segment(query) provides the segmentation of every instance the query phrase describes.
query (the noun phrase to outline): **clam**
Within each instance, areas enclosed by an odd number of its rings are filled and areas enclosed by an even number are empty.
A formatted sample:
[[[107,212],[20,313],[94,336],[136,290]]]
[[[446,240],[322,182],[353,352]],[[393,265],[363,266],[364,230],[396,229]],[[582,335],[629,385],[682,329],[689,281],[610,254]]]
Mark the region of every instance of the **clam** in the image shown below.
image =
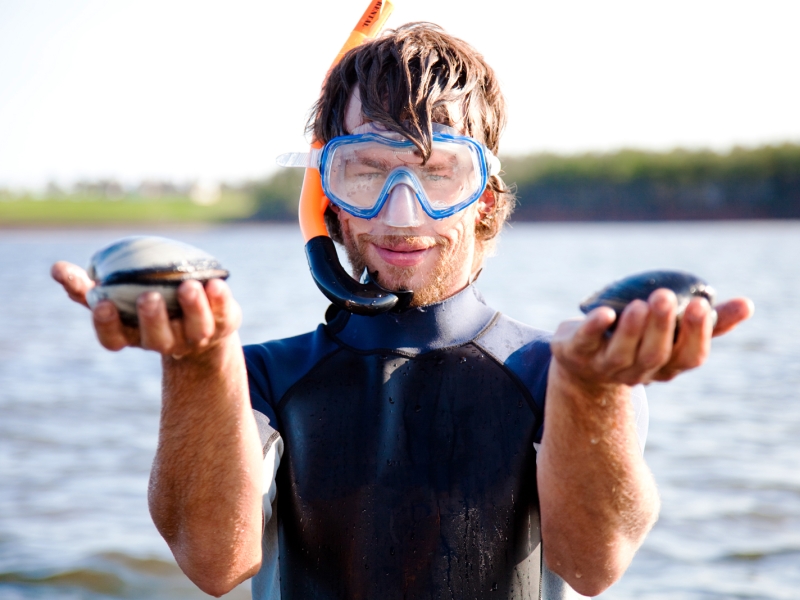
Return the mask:
[[[636,299],[647,300],[652,292],[661,288],[667,288],[674,292],[678,301],[677,319],[679,321],[690,301],[695,297],[705,298],[713,307],[715,295],[713,288],[704,280],[692,274],[680,271],[659,270],[646,272],[626,277],[612,283],[584,300],[579,307],[584,314],[600,306],[606,306],[612,308],[618,317],[629,303]],[[716,321],[716,311],[712,315]]]
[[[165,301],[170,319],[181,316],[181,311],[177,298],[177,288],[184,281],[192,279],[204,282],[214,278],[225,279],[230,275],[214,257],[193,246],[170,239],[153,236],[135,236],[121,239],[95,253],[86,272],[97,285],[87,293],[87,302],[92,309],[100,300],[109,300],[118,308],[122,322],[131,326],[137,326],[136,300],[143,292],[154,291],[160,293]]]

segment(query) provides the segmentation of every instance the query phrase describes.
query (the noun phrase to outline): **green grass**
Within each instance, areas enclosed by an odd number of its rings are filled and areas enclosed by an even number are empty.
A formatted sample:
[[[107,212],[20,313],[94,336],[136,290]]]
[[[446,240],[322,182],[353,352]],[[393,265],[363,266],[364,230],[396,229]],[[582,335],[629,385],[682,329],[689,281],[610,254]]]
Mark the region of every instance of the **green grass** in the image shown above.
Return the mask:
[[[51,225],[75,225],[149,223],[220,222],[249,217],[255,210],[255,203],[251,194],[239,191],[225,190],[219,202],[209,206],[197,205],[185,196],[168,196],[155,199],[135,197],[125,197],[118,199],[111,199],[95,196],[72,195],[60,197],[35,198],[30,196],[20,196],[0,195],[0,226]]]

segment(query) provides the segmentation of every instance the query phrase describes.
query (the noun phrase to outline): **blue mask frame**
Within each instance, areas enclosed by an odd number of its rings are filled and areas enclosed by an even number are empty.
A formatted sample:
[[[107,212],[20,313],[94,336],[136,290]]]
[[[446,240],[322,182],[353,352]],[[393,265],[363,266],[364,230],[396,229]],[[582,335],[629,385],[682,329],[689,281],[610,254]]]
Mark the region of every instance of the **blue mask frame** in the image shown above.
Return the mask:
[[[372,219],[378,215],[387,201],[393,187],[400,184],[406,184],[413,190],[425,213],[432,218],[437,220],[446,218],[463,210],[476,201],[483,195],[490,176],[499,173],[499,162],[487,147],[470,137],[442,131],[444,129],[452,131],[450,127],[438,126],[433,133],[433,142],[453,142],[470,146],[478,156],[480,184],[476,192],[460,202],[444,209],[437,209],[432,206],[420,182],[412,170],[406,167],[398,167],[392,170],[382,188],[374,205],[366,209],[353,206],[334,194],[329,186],[331,166],[328,159],[334,150],[342,146],[365,141],[375,141],[392,148],[416,148],[413,143],[406,139],[395,139],[373,132],[353,134],[334,138],[325,145],[319,157],[319,168],[323,190],[326,196],[332,203],[354,216],[365,219]]]

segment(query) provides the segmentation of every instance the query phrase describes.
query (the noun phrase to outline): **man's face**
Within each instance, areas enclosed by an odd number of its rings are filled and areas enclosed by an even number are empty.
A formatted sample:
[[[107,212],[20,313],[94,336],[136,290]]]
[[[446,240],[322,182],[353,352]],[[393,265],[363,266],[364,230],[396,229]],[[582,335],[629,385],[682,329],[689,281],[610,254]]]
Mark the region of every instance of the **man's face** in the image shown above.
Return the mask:
[[[494,201],[492,193],[488,191],[477,201],[462,211],[444,219],[434,220],[426,214],[407,186],[400,185],[394,188],[378,216],[369,220],[353,216],[337,207],[331,206],[338,214],[345,247],[356,277],[360,276],[366,266],[370,272],[378,271],[378,284],[390,290],[413,290],[414,296],[413,305],[424,305],[444,300],[466,287],[472,275],[480,267],[483,257],[476,252],[475,225],[484,213],[489,212]],[[359,95],[356,91],[350,98],[345,118],[345,128],[349,133],[364,123]]]

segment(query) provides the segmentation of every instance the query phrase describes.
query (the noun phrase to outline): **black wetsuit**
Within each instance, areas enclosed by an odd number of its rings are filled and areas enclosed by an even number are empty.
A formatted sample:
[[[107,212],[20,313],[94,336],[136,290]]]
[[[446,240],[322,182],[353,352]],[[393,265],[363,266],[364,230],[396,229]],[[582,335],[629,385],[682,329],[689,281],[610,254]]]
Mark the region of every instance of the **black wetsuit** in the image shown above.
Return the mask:
[[[253,408],[256,412],[266,450],[281,435],[283,452],[276,478],[277,500],[266,507],[265,561],[254,583],[254,599],[378,599],[423,598],[474,599],[539,598],[542,578],[535,444],[541,439],[547,372],[550,359],[549,336],[497,313],[471,287],[440,304],[376,317],[361,317],[342,312],[310,334],[245,348]]]

